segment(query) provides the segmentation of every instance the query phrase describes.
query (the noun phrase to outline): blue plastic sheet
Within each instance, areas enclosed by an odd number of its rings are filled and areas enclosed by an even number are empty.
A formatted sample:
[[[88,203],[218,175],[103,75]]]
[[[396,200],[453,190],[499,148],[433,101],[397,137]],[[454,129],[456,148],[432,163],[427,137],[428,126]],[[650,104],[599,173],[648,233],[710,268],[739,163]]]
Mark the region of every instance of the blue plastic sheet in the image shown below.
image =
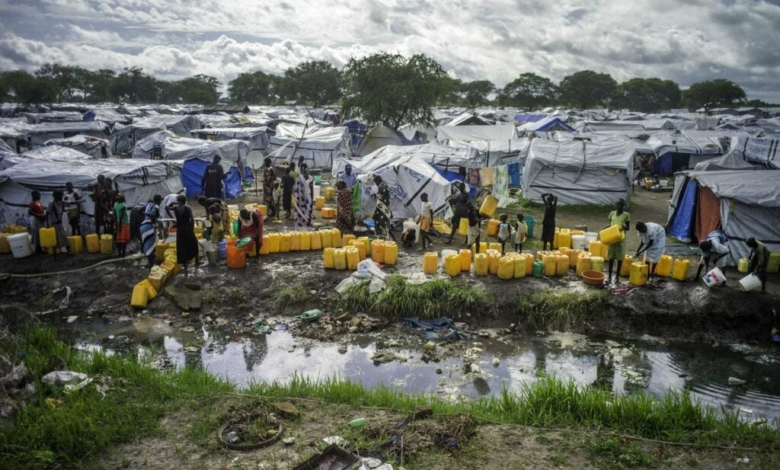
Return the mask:
[[[432,320],[422,320],[416,317],[403,318],[403,324],[408,327],[422,330],[420,335],[427,340],[453,340],[471,337],[462,332],[455,326],[455,322],[451,319],[444,317]]]
[[[201,182],[206,169],[210,163],[199,159],[190,159],[185,162],[181,173],[183,186],[187,189],[186,194],[188,198],[196,197],[201,194]],[[242,193],[242,183],[237,167],[231,167],[224,180],[225,190],[227,199],[233,199],[239,197]]]
[[[692,239],[692,235],[695,215],[695,207],[698,188],[696,181],[688,179],[685,183],[682,194],[678,200],[674,215],[668,231],[668,235],[682,241],[688,241]]]
[[[509,185],[513,187],[519,187],[521,184],[521,168],[519,163],[512,163],[508,165],[508,172],[510,178]]]
[[[434,167],[438,173],[440,173],[446,179],[451,182],[456,181],[465,181],[464,176],[454,172],[449,171]],[[470,199],[474,199],[477,194],[477,188],[473,185],[469,185],[470,189],[469,193]]]

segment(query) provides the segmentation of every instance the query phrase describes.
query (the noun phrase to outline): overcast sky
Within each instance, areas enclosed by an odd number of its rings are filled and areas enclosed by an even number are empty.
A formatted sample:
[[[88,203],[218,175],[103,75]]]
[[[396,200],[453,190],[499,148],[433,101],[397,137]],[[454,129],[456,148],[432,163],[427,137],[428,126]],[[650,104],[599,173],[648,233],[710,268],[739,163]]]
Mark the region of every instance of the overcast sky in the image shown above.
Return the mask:
[[[175,79],[199,73],[215,76],[225,84],[241,72],[258,70],[278,74],[304,60],[327,60],[340,67],[349,59],[381,50],[409,55],[422,52],[436,59],[454,76],[465,80],[488,79],[501,87],[523,72],[532,72],[558,80],[583,68],[610,73],[618,82],[633,77],[657,77],[674,80],[684,87],[701,80],[725,77],[742,85],[751,97],[780,103],[780,0],[303,0],[270,1],[250,0],[0,0],[0,70],[22,68],[32,71],[44,63],[58,61],[94,69],[139,66],[158,78]]]

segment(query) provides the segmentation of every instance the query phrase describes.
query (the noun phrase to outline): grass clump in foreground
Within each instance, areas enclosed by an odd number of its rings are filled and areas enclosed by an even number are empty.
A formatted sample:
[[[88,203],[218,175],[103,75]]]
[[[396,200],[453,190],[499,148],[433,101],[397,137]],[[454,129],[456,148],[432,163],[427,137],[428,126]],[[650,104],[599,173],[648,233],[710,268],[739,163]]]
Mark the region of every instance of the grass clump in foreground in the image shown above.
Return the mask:
[[[158,420],[166,414],[174,414],[185,406],[196,410],[207,399],[214,400],[226,393],[235,393],[235,386],[200,370],[188,369],[168,373],[152,369],[131,357],[76,352],[57,340],[54,330],[43,326],[28,331],[22,338],[3,348],[12,357],[23,351],[25,363],[37,380],[38,395],[21,413],[14,424],[0,431],[0,459],[4,468],[23,469],[70,468],[79,467],[109,446],[159,433]],[[505,391],[500,396],[452,404],[429,395],[414,395],[381,387],[369,390],[354,382],[332,379],[319,382],[295,377],[287,384],[252,384],[244,393],[250,396],[274,400],[297,398],[314,399],[325,404],[382,408],[405,413],[422,406],[433,408],[434,413],[448,415],[469,413],[480,423],[500,423],[552,427],[587,427],[620,432],[646,438],[688,443],[751,447],[767,453],[780,452],[780,430],[764,426],[750,426],[739,421],[738,414],[726,411],[719,417],[712,409],[702,407],[686,393],[672,393],[659,400],[644,395],[612,396],[608,391],[587,389],[549,377],[542,377],[516,394]],[[40,379],[52,355],[60,356],[74,371],[110,376],[112,389],[104,397],[91,386],[69,395],[41,384]],[[606,443],[593,451],[604,455],[614,453],[612,444]],[[62,400],[62,405],[53,409],[46,405],[46,397]],[[203,429],[204,440],[214,429]]]
[[[420,285],[410,283],[402,276],[395,275],[387,277],[385,289],[376,294],[371,294],[367,283],[350,287],[338,297],[338,306],[349,311],[370,311],[387,318],[396,320],[406,317],[416,317],[428,319],[480,311],[486,311],[491,308],[487,294],[480,288],[460,285],[445,279],[430,281]]]
[[[529,297],[520,298],[517,307],[517,314],[521,316],[527,325],[533,329],[564,330],[577,326],[602,311],[605,307],[608,296],[608,290],[597,290],[599,291],[576,292],[538,292]]]
[[[295,285],[295,286],[277,291],[274,297],[274,304],[282,312],[288,307],[303,304],[311,300],[312,295],[311,295],[310,291],[300,284]]]

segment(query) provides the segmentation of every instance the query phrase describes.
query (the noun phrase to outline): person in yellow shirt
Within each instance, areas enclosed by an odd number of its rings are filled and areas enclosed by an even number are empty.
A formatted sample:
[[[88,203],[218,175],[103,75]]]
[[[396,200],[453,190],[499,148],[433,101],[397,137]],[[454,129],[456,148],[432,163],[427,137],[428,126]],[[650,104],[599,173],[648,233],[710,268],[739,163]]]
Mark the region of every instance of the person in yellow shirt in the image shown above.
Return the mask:
[[[617,269],[614,282],[616,286],[620,284],[619,278],[623,260],[625,256],[626,245],[625,238],[621,241],[609,246],[607,255],[608,261],[608,281],[612,283],[612,277],[614,261],[617,261]],[[614,226],[620,227],[620,230],[626,232],[630,230],[630,214],[625,211],[625,201],[621,198],[616,204],[616,210],[611,212],[608,217],[609,224],[606,228]]]

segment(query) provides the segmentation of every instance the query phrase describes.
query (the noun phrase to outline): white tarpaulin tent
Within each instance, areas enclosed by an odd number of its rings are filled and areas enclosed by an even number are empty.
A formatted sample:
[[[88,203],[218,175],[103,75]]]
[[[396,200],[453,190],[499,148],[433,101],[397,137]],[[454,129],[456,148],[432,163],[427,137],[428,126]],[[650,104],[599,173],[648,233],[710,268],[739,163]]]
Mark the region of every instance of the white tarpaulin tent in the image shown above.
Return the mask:
[[[436,137],[439,142],[450,141],[483,141],[504,140],[517,139],[517,133],[514,125],[476,125],[460,126],[449,125],[445,126],[438,126],[436,129]]]
[[[110,134],[108,125],[101,121],[83,121],[79,122],[54,122],[35,125],[27,131],[27,136],[32,147],[45,146],[45,142],[54,139],[61,139],[71,137],[77,135],[86,135],[92,137],[103,138],[107,138]]]
[[[269,155],[276,163],[289,162],[293,161],[297,163],[299,157],[303,157],[306,164],[311,168],[331,168],[336,161],[350,155],[350,137],[348,131],[343,127],[319,127],[314,125],[306,126],[290,124],[279,124],[276,128],[276,134],[270,138],[270,151]]]
[[[534,139],[531,144],[523,173],[523,194],[525,198],[540,202],[542,194],[553,193],[561,204],[612,204],[622,198],[628,201],[631,193],[635,147],[629,142],[613,142],[596,144],[589,142],[577,141],[560,143],[541,139]]]
[[[85,196],[88,185],[95,184],[98,174],[113,179],[118,188],[126,197],[128,207],[150,200],[155,194],[165,195],[182,191],[181,162],[167,162],[125,159],[93,159],[88,158],[61,160],[41,158],[37,159],[29,158],[0,172],[0,226],[10,223],[30,227],[27,211],[33,189],[41,192],[44,205],[50,203],[52,191],[56,189],[64,189],[65,183],[71,182],[83,198],[81,226],[85,233],[94,232],[94,205],[90,198]],[[63,149],[82,155],[69,149]],[[45,147],[50,150],[56,147]]]
[[[69,138],[61,139],[53,139],[46,142],[45,146],[57,145],[63,147],[67,147],[95,158],[109,158],[113,156],[110,149],[110,143],[108,140],[82,135],[78,135]]]
[[[398,159],[387,161],[379,166],[372,166],[370,171],[362,172],[356,171],[360,176],[362,188],[361,210],[364,215],[373,213],[376,206],[376,199],[370,195],[370,187],[374,182],[367,180],[370,175],[380,175],[390,187],[391,199],[391,208],[394,218],[406,218],[419,216],[421,207],[420,194],[427,193],[435,215],[447,218],[452,215],[450,206],[447,200],[451,194],[450,182],[442,176],[428,164],[412,155],[407,155]]]
[[[368,173],[394,162],[410,156],[442,170],[457,172],[459,167],[480,167],[476,150],[470,147],[458,148],[447,147],[430,143],[431,144],[404,146],[386,146],[360,159],[340,159],[335,162],[332,168],[333,175],[342,171],[347,163],[351,164],[356,173]]]
[[[133,151],[133,159],[179,160],[184,162],[182,174],[188,197],[194,197],[200,193],[200,181],[207,167],[216,155],[221,157],[221,165],[226,176],[225,183],[225,189],[227,198],[231,199],[239,196],[242,191],[241,182],[245,175],[246,161],[249,150],[249,145],[246,141],[238,140],[215,141],[178,137],[167,131],[153,134],[137,143]]]
[[[720,201],[720,212],[721,226],[730,239],[730,265],[737,265],[739,258],[748,258],[750,250],[744,242],[750,237],[754,237],[766,244],[770,251],[780,251],[780,170],[761,170],[757,171],[728,170],[724,171],[690,172],[688,176],[696,180],[699,186],[709,188]]]
[[[780,140],[776,139],[762,138],[752,138],[746,137],[739,137],[733,148],[742,152],[746,161],[753,163],[759,164],[767,168],[780,169]]]
[[[355,153],[359,156],[365,156],[383,147],[390,145],[403,145],[403,140],[395,131],[385,126],[378,126],[369,130],[361,140]]]
[[[270,144],[267,127],[244,127],[242,128],[209,128],[193,131],[193,135],[203,139],[219,141],[228,140],[242,140],[248,142],[249,146],[249,152],[246,163],[250,166],[254,165],[258,168],[262,166],[264,156]]]
[[[168,131],[178,136],[182,137],[191,138],[192,132],[203,127],[203,123],[197,118],[193,116],[169,115],[158,115],[156,116],[148,116],[142,119],[137,120],[132,124],[124,127],[116,125],[110,139],[112,152],[117,153],[129,152],[133,150],[134,145],[150,135],[162,131]]]

